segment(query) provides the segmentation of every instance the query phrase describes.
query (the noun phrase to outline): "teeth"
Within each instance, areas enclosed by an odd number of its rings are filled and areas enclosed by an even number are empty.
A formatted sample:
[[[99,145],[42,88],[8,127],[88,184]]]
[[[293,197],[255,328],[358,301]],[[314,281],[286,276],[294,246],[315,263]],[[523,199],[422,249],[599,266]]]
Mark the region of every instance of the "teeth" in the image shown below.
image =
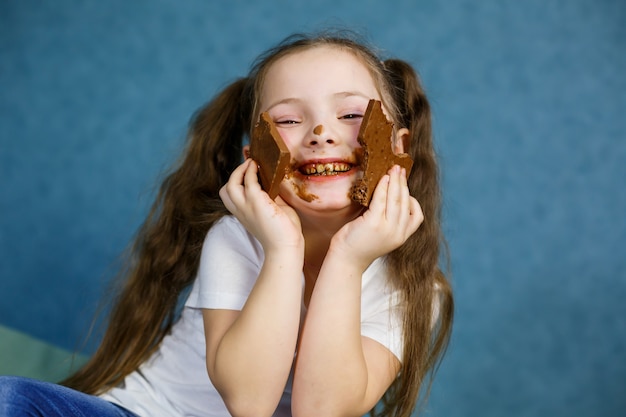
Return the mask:
[[[309,175],[336,175],[341,172],[345,172],[350,170],[350,165],[345,163],[329,163],[323,164],[320,163],[316,164],[311,164],[304,166],[301,170],[304,174]]]

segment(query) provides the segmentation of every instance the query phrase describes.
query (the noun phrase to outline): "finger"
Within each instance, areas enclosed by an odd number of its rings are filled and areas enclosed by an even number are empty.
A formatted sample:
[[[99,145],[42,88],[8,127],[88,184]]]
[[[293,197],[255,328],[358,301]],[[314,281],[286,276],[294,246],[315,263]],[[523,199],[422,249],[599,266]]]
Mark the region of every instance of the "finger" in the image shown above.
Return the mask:
[[[241,191],[233,190],[234,187],[232,185],[226,184],[219,190],[219,195],[224,205],[231,214],[237,214],[238,210],[236,201],[241,201],[243,199]]]
[[[245,173],[252,161],[251,159],[247,159],[241,164],[232,172],[228,181],[228,183],[234,183],[240,185],[243,183],[243,180]]]
[[[415,198],[411,196],[409,201],[410,211],[409,225],[408,225],[407,229],[411,231],[411,234],[415,232],[424,221],[424,215],[420,204]]]
[[[221,187],[219,191],[219,195],[226,208],[232,213],[232,200],[231,200],[227,189],[227,185],[225,185]]]
[[[390,178],[387,196],[385,216],[387,220],[397,222],[404,208],[402,204],[402,180],[399,165],[394,165],[389,172]]]
[[[404,228],[408,224],[410,217],[410,194],[407,182],[406,171],[404,168],[401,168],[399,173],[398,180],[399,194],[398,198],[399,204],[398,203],[399,210],[397,223]]]
[[[233,204],[240,204],[245,198],[244,190],[242,185],[244,178],[245,173],[247,169],[250,164],[250,160],[246,160],[232,172],[230,176],[228,181],[221,192],[227,193],[230,200]]]
[[[386,173],[379,181],[375,189],[370,203],[368,212],[374,214],[384,216],[387,203],[388,188],[390,181],[390,175]]]
[[[245,171],[243,180],[244,182],[244,187],[249,191],[258,191],[261,187],[259,183],[258,174],[258,166],[256,162],[251,159]]]

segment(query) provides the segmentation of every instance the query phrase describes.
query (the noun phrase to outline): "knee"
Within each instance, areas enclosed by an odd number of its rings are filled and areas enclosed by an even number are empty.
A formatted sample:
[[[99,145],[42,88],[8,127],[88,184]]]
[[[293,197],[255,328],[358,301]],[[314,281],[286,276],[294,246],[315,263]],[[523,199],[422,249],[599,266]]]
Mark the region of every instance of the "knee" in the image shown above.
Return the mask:
[[[9,376],[0,376],[0,399],[5,400],[13,397],[17,395],[20,395],[27,391],[27,385],[29,385],[29,380],[23,377]]]
[[[0,415],[8,417],[15,416],[20,416],[37,415],[27,411],[32,409],[33,401],[32,397],[37,381],[22,377],[8,376],[0,376]]]

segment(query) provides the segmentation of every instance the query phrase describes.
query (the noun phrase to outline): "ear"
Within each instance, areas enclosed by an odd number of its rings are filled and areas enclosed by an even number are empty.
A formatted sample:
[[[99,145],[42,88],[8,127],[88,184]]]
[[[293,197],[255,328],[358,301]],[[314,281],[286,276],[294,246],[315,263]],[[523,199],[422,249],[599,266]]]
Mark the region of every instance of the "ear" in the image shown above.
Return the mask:
[[[242,149],[242,153],[244,160],[248,159],[250,156],[250,145],[244,145]]]
[[[394,153],[398,154],[405,153],[410,147],[410,131],[406,128],[400,128],[396,133],[393,144],[393,149]]]

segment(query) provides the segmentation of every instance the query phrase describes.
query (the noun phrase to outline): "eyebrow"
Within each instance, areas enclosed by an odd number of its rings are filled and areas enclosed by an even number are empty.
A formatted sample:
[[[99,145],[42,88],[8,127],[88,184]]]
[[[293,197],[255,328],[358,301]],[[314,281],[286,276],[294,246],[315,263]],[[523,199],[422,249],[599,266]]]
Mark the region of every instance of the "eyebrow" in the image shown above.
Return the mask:
[[[284,98],[273,103],[269,106],[267,107],[265,111],[267,111],[281,104],[285,104],[296,103],[302,102],[302,100],[298,98]]]
[[[338,98],[344,98],[351,97],[355,96],[364,98],[368,100],[372,98],[367,95],[358,91],[345,91],[343,92],[339,92],[332,94],[333,97]],[[268,106],[265,111],[267,111],[281,104],[299,103],[304,100],[296,97],[289,97],[277,101]]]
[[[339,98],[344,98],[349,97],[356,96],[364,98],[368,100],[372,98],[367,95],[361,92],[357,91],[348,91],[344,92],[339,92],[332,95]]]

